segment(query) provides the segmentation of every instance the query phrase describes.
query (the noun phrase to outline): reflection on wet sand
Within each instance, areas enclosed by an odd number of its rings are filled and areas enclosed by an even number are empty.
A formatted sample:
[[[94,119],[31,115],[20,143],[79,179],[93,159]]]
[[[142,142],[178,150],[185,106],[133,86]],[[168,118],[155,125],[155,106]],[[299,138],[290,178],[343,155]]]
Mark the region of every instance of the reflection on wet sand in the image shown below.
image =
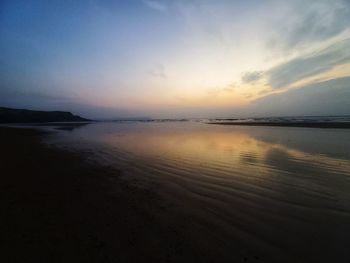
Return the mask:
[[[296,129],[291,131],[286,128],[271,131],[271,128],[261,127],[218,127],[195,123],[175,124],[100,124],[87,126],[72,132],[69,136],[61,135],[61,142],[69,143],[76,147],[90,147],[94,153],[100,152],[99,157],[121,169],[125,175],[147,182],[156,191],[178,207],[179,212],[187,216],[207,234],[207,238],[226,251],[228,247],[241,253],[280,262],[331,262],[350,257],[346,248],[350,241],[350,180],[350,162],[345,151],[339,159],[338,153],[334,154],[334,148],[338,143],[337,138],[350,140],[350,133],[346,131],[328,131],[322,134],[322,140],[317,141],[321,148],[314,147],[309,151],[304,151],[305,145],[299,149],[294,141],[300,141],[300,136],[317,136],[318,130],[311,131]],[[322,146],[323,142],[327,144],[330,150]]]

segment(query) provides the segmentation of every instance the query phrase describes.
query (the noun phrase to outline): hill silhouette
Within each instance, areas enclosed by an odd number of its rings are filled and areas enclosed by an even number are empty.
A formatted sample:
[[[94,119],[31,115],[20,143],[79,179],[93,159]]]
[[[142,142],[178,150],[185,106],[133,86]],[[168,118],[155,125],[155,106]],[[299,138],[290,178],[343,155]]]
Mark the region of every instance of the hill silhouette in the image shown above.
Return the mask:
[[[32,123],[55,122],[72,122],[89,121],[89,120],[76,115],[74,115],[70,112],[58,111],[40,111],[21,109],[17,109],[2,107],[0,107],[0,123]]]

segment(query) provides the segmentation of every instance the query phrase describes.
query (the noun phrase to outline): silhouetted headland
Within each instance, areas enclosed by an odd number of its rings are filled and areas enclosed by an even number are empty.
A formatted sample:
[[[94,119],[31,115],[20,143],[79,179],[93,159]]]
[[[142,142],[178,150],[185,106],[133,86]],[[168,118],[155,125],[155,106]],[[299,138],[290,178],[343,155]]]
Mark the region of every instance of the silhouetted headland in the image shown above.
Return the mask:
[[[21,109],[16,109],[10,108],[0,107],[0,123],[33,123],[56,122],[78,122],[91,121],[76,115],[74,115],[70,112],[58,111],[40,111]]]

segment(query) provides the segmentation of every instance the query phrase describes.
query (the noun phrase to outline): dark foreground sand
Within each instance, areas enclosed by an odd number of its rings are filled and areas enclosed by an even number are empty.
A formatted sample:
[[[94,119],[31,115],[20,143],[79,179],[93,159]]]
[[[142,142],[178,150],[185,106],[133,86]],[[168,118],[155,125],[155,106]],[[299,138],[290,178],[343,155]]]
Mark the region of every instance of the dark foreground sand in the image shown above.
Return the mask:
[[[41,132],[28,129],[0,128],[0,166],[1,172],[0,181],[0,219],[1,245],[0,262],[169,262],[208,262],[214,259],[216,252],[207,247],[196,244],[190,240],[204,237],[194,234],[188,229],[192,225],[180,217],[154,194],[147,190],[137,187],[118,178],[118,171],[104,167],[95,166],[84,161],[83,156],[47,147],[40,143]]]

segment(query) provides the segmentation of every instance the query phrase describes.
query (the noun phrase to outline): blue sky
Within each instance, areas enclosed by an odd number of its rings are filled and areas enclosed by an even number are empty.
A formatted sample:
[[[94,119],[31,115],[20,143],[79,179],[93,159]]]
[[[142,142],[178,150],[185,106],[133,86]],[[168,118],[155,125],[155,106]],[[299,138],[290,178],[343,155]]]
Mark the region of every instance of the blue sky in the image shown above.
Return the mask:
[[[50,110],[56,109],[73,111],[84,116],[96,118],[105,118],[135,116],[176,117],[270,115],[350,114],[349,80],[350,72],[350,4],[348,0],[282,1],[263,0],[259,1],[198,0],[67,1],[13,0],[0,2],[0,105],[4,106]]]

